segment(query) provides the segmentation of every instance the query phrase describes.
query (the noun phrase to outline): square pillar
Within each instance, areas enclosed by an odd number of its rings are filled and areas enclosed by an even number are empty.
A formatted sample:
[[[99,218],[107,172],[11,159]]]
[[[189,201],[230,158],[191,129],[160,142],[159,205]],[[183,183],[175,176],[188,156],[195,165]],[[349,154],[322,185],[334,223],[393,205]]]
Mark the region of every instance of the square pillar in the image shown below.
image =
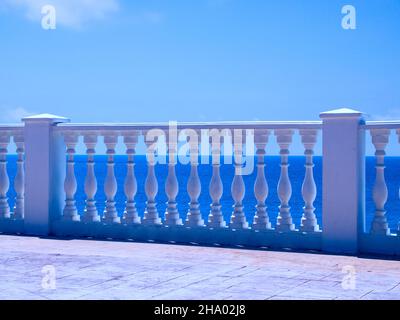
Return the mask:
[[[41,114],[23,118],[22,120],[25,124],[24,128],[25,148],[25,217],[24,221],[25,225],[25,233],[33,235],[50,235],[50,223],[61,216],[65,197],[63,188],[66,166],[65,144],[61,135],[53,130],[57,123],[68,122],[69,119],[49,114]]]
[[[361,112],[344,108],[321,113],[320,117],[323,122],[322,130],[323,142],[323,204],[322,219],[323,223],[322,238],[322,250],[329,252],[353,254],[358,253],[358,236],[365,231],[365,131],[360,125],[365,123]]]

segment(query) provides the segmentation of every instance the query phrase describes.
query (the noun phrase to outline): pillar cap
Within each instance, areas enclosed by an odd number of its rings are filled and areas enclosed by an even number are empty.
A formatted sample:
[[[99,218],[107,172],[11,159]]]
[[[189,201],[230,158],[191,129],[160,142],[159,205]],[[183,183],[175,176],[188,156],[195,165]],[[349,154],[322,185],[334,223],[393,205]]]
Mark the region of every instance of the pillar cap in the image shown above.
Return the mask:
[[[44,114],[41,114],[29,116],[22,118],[22,121],[25,122],[42,122],[49,123],[53,124],[60,123],[70,122],[70,119],[63,117],[51,114],[46,113],[42,113]]]
[[[338,108],[340,109],[336,109],[320,113],[320,117],[321,119],[332,118],[354,118],[363,119],[364,114],[360,111],[348,108]]]

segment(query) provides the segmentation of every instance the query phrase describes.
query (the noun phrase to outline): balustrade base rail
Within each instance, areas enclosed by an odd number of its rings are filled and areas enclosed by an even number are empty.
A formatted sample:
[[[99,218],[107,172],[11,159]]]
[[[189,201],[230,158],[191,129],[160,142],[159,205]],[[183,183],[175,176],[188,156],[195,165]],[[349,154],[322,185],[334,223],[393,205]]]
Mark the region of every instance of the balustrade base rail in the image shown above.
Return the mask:
[[[400,236],[394,235],[378,235],[369,233],[365,233],[360,235],[359,240],[359,252],[365,254],[373,254],[391,256],[400,256]]]
[[[25,230],[24,224],[24,220],[18,219],[14,219],[10,218],[6,219],[2,218],[4,219],[0,219],[0,233],[11,234],[23,234]]]
[[[321,250],[321,232],[304,233],[299,231],[283,232],[279,232],[272,230],[255,231],[250,229],[234,230],[227,228],[220,228],[214,229],[206,227],[199,227],[193,228],[182,226],[171,226],[157,225],[153,226],[97,223],[88,223],[65,221],[57,221],[52,223],[52,231],[53,235],[63,237],[90,237],[97,239],[129,240],[134,241],[145,242],[149,241],[185,244],[217,245],[233,247],[242,246],[248,248],[265,248],[278,249],[289,248],[295,250]]]
[[[88,223],[68,221],[54,221],[51,227],[51,236],[74,238],[90,238],[103,240],[170,243],[198,245],[251,248],[258,249],[282,249],[316,251],[323,251],[322,240],[323,232],[312,232],[308,233],[299,231],[281,232],[274,230],[254,230],[250,229],[234,230],[227,228],[218,228],[200,227],[192,228],[184,226],[172,226],[158,225],[152,226],[119,224],[93,223]],[[394,256],[400,256],[400,236],[394,234],[388,235],[380,235],[365,233],[359,235],[359,244],[358,253],[363,254]],[[0,234],[25,234],[24,221],[19,219],[0,219]]]

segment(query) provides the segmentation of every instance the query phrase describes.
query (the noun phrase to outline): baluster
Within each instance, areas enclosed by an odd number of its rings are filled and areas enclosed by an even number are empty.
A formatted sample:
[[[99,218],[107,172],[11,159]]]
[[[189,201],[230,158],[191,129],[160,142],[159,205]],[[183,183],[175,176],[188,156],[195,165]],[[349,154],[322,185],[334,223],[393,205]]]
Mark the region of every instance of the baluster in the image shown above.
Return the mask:
[[[208,218],[208,226],[213,228],[217,228],[226,227],[226,222],[225,222],[222,214],[220,200],[222,196],[223,192],[223,186],[222,181],[220,175],[220,143],[215,141],[212,138],[211,144],[212,166],[212,177],[209,186],[209,193],[212,200],[211,209]]]
[[[17,170],[16,175],[14,181],[14,188],[16,193],[13,217],[15,219],[24,219],[24,186],[25,182],[24,165],[24,139],[22,134],[14,136],[14,141],[16,145],[17,149],[16,148],[17,156]]]
[[[157,179],[155,175],[155,150],[156,144],[153,142],[145,141],[147,148],[147,153],[148,167],[147,176],[145,182],[145,191],[147,199],[146,206],[142,223],[146,225],[159,225],[162,223],[157,210],[156,203],[155,199],[158,192],[158,183]]]
[[[257,160],[257,174],[254,186],[254,193],[257,200],[256,211],[252,228],[256,230],[262,230],[271,229],[271,225],[267,211],[267,207],[265,204],[269,191],[268,184],[266,179],[264,170],[265,166],[265,149],[268,142],[268,137],[271,131],[267,130],[257,129],[255,132],[255,140]]]
[[[95,163],[94,156],[96,151],[95,150],[98,138],[97,134],[85,134],[84,137],[84,142],[86,146],[87,160],[87,173],[85,179],[84,185],[84,189],[86,196],[85,206],[84,213],[82,220],[85,222],[100,222],[100,217],[96,205],[95,196],[97,192],[97,181],[94,170]]]
[[[305,167],[306,169],[305,175],[301,190],[303,199],[305,204],[303,208],[303,214],[301,219],[301,223],[300,230],[304,232],[315,232],[319,231],[319,226],[314,212],[315,210],[313,204],[315,200],[317,192],[313,174],[313,166],[314,168],[313,157],[314,152],[313,150],[317,140],[317,130],[309,129],[305,129],[299,131],[305,150],[304,154],[306,159]]]
[[[295,229],[295,225],[292,223],[292,219],[290,211],[289,201],[291,197],[292,192],[291,183],[288,174],[288,169],[289,165],[288,161],[289,151],[289,147],[292,141],[293,130],[287,129],[279,129],[274,131],[280,148],[281,163],[280,166],[281,167],[280,176],[277,189],[279,198],[280,200],[279,213],[277,221],[276,230],[281,232],[290,231]]]
[[[245,216],[243,208],[243,200],[245,193],[245,185],[243,180],[242,171],[242,166],[241,162],[242,158],[242,148],[243,142],[242,131],[238,129],[234,129],[234,164],[235,172],[233,180],[231,186],[231,192],[234,202],[232,216],[231,214],[230,228],[235,229],[248,229],[248,223]]]
[[[371,129],[370,131],[372,138],[372,142],[375,148],[376,166],[376,176],[375,183],[373,189],[373,198],[375,205],[376,209],[371,228],[371,233],[376,234],[389,235],[390,233],[386,216],[386,211],[384,207],[387,200],[388,195],[388,191],[387,186],[385,181],[384,172],[385,167],[384,165],[385,149],[389,139],[390,129]]]
[[[191,166],[190,175],[188,179],[187,187],[187,191],[190,198],[189,209],[186,220],[185,225],[191,227],[204,226],[204,221],[201,216],[200,205],[198,201],[201,191],[201,182],[198,173],[198,166],[199,148],[197,135],[196,138],[193,136],[188,138],[188,142],[190,146],[190,162]]]
[[[124,184],[124,190],[126,198],[124,215],[123,219],[125,223],[130,224],[140,224],[140,218],[137,211],[134,198],[137,192],[137,183],[134,171],[134,167],[135,165],[134,161],[135,149],[138,139],[139,131],[133,131],[131,132],[127,132],[124,136],[124,142],[126,146],[127,150],[126,151],[128,159],[127,162],[127,173],[126,178]]]
[[[10,136],[9,132],[1,132],[0,135],[0,218],[10,218],[10,208],[8,202],[7,193],[9,189],[9,179],[7,171],[7,162],[6,158],[7,154],[7,148],[9,144],[10,140]]]
[[[103,221],[107,223],[120,223],[120,218],[118,215],[116,208],[115,197],[117,190],[117,183],[114,172],[114,166],[115,164],[114,159],[115,151],[115,147],[117,143],[118,137],[116,133],[106,133],[104,136],[104,142],[107,148],[106,152],[108,157],[107,164],[107,173],[104,184],[104,190],[106,197],[106,205],[104,211]]]
[[[79,221],[80,217],[78,214],[76,206],[76,202],[74,198],[77,188],[77,183],[75,175],[74,168],[75,163],[74,160],[75,148],[78,141],[78,135],[74,133],[66,133],[64,137],[65,143],[67,147],[67,170],[66,177],[64,183],[64,188],[66,196],[65,205],[63,212],[63,219],[70,221]]]
[[[168,198],[166,211],[165,214],[165,224],[169,226],[182,225],[182,219],[179,218],[179,213],[177,207],[176,197],[178,193],[179,189],[178,181],[176,176],[175,169],[176,163],[177,143],[175,138],[170,133],[166,134],[166,139],[168,151],[168,175],[165,184],[165,192]]]

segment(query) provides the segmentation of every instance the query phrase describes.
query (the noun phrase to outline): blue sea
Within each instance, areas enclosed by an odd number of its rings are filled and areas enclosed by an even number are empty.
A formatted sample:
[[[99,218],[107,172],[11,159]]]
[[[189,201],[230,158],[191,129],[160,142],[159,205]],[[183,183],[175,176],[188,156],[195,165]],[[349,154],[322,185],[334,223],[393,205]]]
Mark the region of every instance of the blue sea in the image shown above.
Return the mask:
[[[386,168],[385,175],[389,194],[386,206],[390,228],[396,229],[400,218],[400,202],[399,197],[400,175],[400,157],[385,157]],[[299,226],[302,213],[303,202],[301,194],[301,187],[305,172],[304,165],[305,158],[301,156],[290,156],[289,161],[289,175],[292,183],[291,212],[294,223]],[[266,157],[266,167],[265,172],[269,187],[269,195],[267,199],[268,212],[273,225],[275,224],[278,213],[279,201],[276,190],[280,172],[280,158],[276,156]],[[223,182],[224,190],[221,200],[222,208],[226,222],[230,217],[233,203],[230,192],[231,183],[235,171],[231,164],[221,164],[221,177]],[[146,198],[144,190],[144,183],[147,172],[146,160],[145,156],[135,156],[135,173],[138,184],[138,191],[135,198],[139,215],[143,216]],[[375,157],[366,157],[366,221],[368,230],[375,210],[372,198],[372,190],[375,177]],[[180,189],[177,199],[180,216],[185,219],[188,209],[189,198],[186,192],[187,181],[190,171],[190,165],[177,164],[176,170]],[[205,221],[209,212],[209,207],[211,200],[207,190],[212,173],[211,165],[199,164],[199,174],[202,185],[202,192],[199,198],[202,213]],[[124,179],[126,174],[126,156],[118,155],[115,158],[115,173],[118,185],[118,190],[116,195],[117,209],[121,216],[123,212],[125,198],[123,190]],[[76,199],[79,212],[83,212],[85,199],[84,188],[84,181],[86,173],[86,156],[78,154],[75,158],[75,171],[78,184]],[[96,162],[95,171],[98,183],[98,190],[96,197],[99,212],[104,211],[105,196],[103,188],[106,171],[106,156],[99,155],[95,157]],[[252,174],[243,177],[246,187],[246,192],[244,200],[244,208],[248,221],[252,222],[255,210],[256,201],[253,192],[253,187],[256,174],[256,169]],[[319,224],[322,226],[321,214],[322,208],[322,157],[315,156],[314,176],[317,187],[317,195],[314,205]],[[167,175],[167,165],[157,164],[156,173],[159,184],[159,191],[157,197],[159,214],[163,218],[165,210],[167,198],[164,190],[164,186]],[[10,155],[8,159],[8,171],[10,179],[10,189],[8,193],[10,206],[14,205],[15,194],[12,183],[16,172],[16,156]]]

